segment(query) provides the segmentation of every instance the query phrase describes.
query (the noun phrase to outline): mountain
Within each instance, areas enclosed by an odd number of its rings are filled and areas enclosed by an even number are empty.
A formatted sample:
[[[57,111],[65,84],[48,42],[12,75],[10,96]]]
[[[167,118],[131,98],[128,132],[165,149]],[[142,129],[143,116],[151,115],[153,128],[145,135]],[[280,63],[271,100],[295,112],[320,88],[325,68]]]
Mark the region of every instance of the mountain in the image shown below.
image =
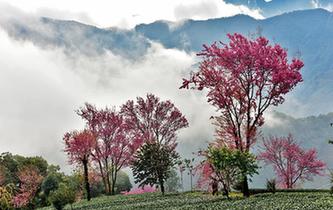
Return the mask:
[[[124,30],[116,28],[107,29],[103,29],[73,21],[56,20],[48,18],[42,17],[43,18],[27,21],[15,19],[10,19],[7,23],[2,25],[2,26],[13,39],[29,41],[42,48],[48,48],[61,47],[68,55],[72,55],[74,53],[80,53],[89,56],[97,56],[111,50],[114,54],[129,58],[136,58],[145,53],[150,44],[147,38],[144,37],[133,31]]]
[[[188,52],[197,52],[201,50],[203,44],[208,44],[218,41],[226,42],[226,34],[235,32],[253,36],[259,30],[262,35],[288,49],[289,55],[294,56],[300,53],[305,65],[302,71],[304,82],[297,87],[291,96],[294,102],[280,110],[298,116],[305,116],[311,114],[327,113],[332,111],[330,98],[333,98],[333,64],[331,60],[333,56],[333,13],[323,9],[315,9],[291,12],[261,20],[257,20],[245,15],[237,15],[232,17],[203,20],[188,20],[181,22],[157,21],[150,24],[141,24],[130,30],[125,30],[114,28],[103,29],[73,21],[56,20],[44,17],[33,21],[25,21],[21,19],[14,18],[4,24],[0,23],[10,36],[16,39],[30,41],[41,48],[62,47],[68,55],[78,52],[90,56],[96,56],[110,51],[115,54],[128,59],[138,59],[145,54],[153,41],[161,43],[165,48],[174,48]],[[289,112],[292,106],[293,113]]]
[[[301,53],[301,57],[305,64],[302,72],[304,81],[296,90],[293,94],[295,95],[300,104],[307,104],[311,103],[315,104],[314,106],[300,107],[302,111],[301,116],[305,113],[313,113],[318,114],[332,111],[332,107],[328,106],[327,99],[332,98],[333,94],[332,90],[333,86],[333,62],[330,61],[333,57],[333,39],[331,38],[333,34],[333,13],[323,9],[316,9],[312,10],[306,10],[287,13],[262,20],[257,20],[245,15],[238,15],[233,17],[213,19],[202,21],[198,21],[188,20],[179,25],[164,21],[159,21],[149,24],[142,24],[135,27],[136,31],[142,34],[149,39],[160,42],[167,48],[177,48],[183,50],[196,52],[202,50],[202,44],[210,44],[219,40],[226,42],[226,34],[231,33],[254,34],[259,29],[262,35],[288,49],[289,55],[294,56]]]

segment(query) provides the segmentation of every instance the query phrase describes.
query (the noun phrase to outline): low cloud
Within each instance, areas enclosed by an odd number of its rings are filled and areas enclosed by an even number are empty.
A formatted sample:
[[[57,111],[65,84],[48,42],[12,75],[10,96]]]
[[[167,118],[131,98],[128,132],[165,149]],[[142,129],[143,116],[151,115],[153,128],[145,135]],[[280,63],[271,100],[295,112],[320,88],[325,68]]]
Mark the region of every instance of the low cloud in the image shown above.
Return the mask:
[[[236,5],[229,3],[224,2],[226,1],[211,0],[206,1],[195,1],[191,4],[180,4],[174,8],[174,12],[176,20],[187,19],[206,19],[211,18],[228,17],[233,16],[239,14],[245,14],[257,19],[262,19],[264,18],[261,13],[259,9],[251,9],[246,6],[242,5]]]
[[[47,17],[55,19],[64,20],[75,20],[83,23],[92,25],[96,25],[97,23],[93,21],[93,20],[89,15],[88,13],[84,12],[73,12],[66,10],[54,9],[46,7],[42,7],[44,8],[38,8],[36,12],[36,15],[40,17]]]
[[[4,59],[0,59],[0,66],[2,74],[0,78],[0,138],[1,152],[9,151],[15,154],[30,155],[41,155],[52,163],[61,165],[68,173],[70,169],[66,162],[66,158],[63,148],[62,137],[65,132],[74,129],[82,129],[84,125],[83,121],[73,112],[87,101],[100,107],[109,106],[119,106],[127,100],[153,92],[163,100],[170,99],[185,114],[189,121],[190,127],[183,130],[179,133],[179,149],[181,154],[190,155],[194,152],[204,143],[212,139],[213,135],[213,129],[208,118],[215,113],[213,108],[207,104],[204,93],[187,90],[178,90],[183,77],[186,77],[197,61],[196,55],[173,49],[166,49],[158,43],[153,43],[141,60],[132,61],[109,51],[98,56],[90,57],[79,52],[65,53],[61,47],[47,48],[41,48],[28,41],[22,41],[13,40],[2,27],[0,31],[0,56]]]
[[[313,8],[322,8],[327,10],[333,12],[333,3],[329,0],[311,0],[311,5],[312,3]]]

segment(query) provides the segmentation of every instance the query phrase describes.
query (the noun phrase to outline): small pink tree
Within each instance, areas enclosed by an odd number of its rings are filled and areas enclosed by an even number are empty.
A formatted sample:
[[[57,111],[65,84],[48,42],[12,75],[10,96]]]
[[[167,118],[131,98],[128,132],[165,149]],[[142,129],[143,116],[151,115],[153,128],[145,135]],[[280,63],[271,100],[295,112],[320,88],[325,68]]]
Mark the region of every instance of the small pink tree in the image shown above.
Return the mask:
[[[325,163],[317,159],[317,153],[315,149],[306,150],[302,149],[298,143],[294,139],[292,135],[285,137],[270,137],[268,140],[264,139],[263,144],[263,151],[259,154],[258,159],[263,160],[267,164],[271,164],[277,174],[279,183],[284,187],[289,189],[294,188],[298,181],[305,180],[312,180],[313,176],[318,175],[322,175],[322,173],[325,168]]]
[[[27,206],[32,200],[36,194],[40,186],[43,179],[43,177],[39,174],[38,170],[33,167],[25,167],[18,172],[18,177],[20,182],[19,193],[15,195],[13,199],[13,203],[15,208],[21,208]]]
[[[97,143],[93,155],[92,153],[93,159],[98,165],[105,187],[107,193],[115,194],[115,185],[118,172],[123,168],[128,166],[133,159],[135,153],[142,143],[142,139],[137,138],[136,134],[127,123],[121,113],[117,112],[114,108],[110,108],[98,109],[93,105],[86,103],[84,107],[77,111],[80,116],[87,121],[88,129],[92,131],[97,137]]]
[[[82,165],[84,170],[84,175],[85,187],[87,195],[87,198],[88,202],[91,198],[90,193],[90,187],[88,173],[88,166],[91,159],[91,154],[92,154],[96,144],[96,139],[94,135],[90,132],[87,130],[85,130],[81,132],[76,131],[70,132],[65,134],[63,140],[64,138],[65,146],[65,151],[68,155],[70,163],[72,164],[76,163]]]

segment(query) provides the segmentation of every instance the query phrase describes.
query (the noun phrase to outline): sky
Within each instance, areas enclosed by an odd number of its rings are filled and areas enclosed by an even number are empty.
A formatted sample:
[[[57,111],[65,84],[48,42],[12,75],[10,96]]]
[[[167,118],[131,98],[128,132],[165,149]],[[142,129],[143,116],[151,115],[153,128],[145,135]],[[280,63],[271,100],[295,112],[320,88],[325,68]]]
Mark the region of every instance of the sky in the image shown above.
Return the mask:
[[[111,27],[116,27],[129,29],[140,23],[149,23],[161,19],[173,21],[180,21],[184,19],[203,19],[232,16],[238,14],[246,14],[258,19],[262,19],[279,13],[294,10],[294,6],[282,6],[278,4],[278,0],[266,1],[258,1],[253,5],[252,1],[230,0],[171,0],[165,1],[147,0],[133,1],[127,0],[118,1],[102,0],[86,1],[14,0],[6,1],[0,0],[0,152],[9,151],[15,154],[28,155],[40,155],[46,158],[51,164],[60,164],[65,171],[70,171],[63,149],[62,137],[65,132],[76,129],[82,129],[85,123],[73,112],[87,102],[94,104],[99,107],[112,106],[118,107],[127,100],[150,93],[158,95],[162,100],[171,99],[189,120],[190,126],[179,133],[180,148],[185,156],[190,157],[195,150],[204,142],[210,141],[213,137],[214,129],[209,121],[210,116],[214,115],[215,111],[211,106],[207,104],[204,95],[193,91],[178,90],[182,78],[187,76],[189,72],[198,61],[194,54],[175,49],[166,49],[158,43],[153,43],[143,58],[135,62],[109,52],[99,56],[91,57],[77,53],[69,56],[60,48],[41,48],[27,41],[17,40],[12,39],[5,29],[8,18],[15,18],[27,24],[36,24],[29,19],[42,16],[58,19],[74,20],[104,28]],[[329,1],[300,1],[299,8],[314,8],[321,7],[330,8]],[[276,11],[270,8],[270,4],[277,4],[281,6]],[[287,5],[292,1],[282,1]],[[183,148],[193,148],[192,152]]]
[[[332,0],[299,0],[295,1],[285,0],[170,0],[166,1],[158,0],[124,0],[120,1],[110,0],[96,0],[92,1],[82,0],[61,0],[55,1],[47,0],[0,0],[4,4],[9,4],[18,8],[25,12],[41,16],[45,16],[60,19],[71,19],[101,27],[114,27],[131,28],[140,23],[149,23],[158,20],[163,19],[172,21],[176,21],[184,19],[206,19],[211,18],[232,16],[236,14],[246,14],[258,19],[264,18],[290,11],[299,9],[324,8],[331,10],[333,9],[333,4]]]

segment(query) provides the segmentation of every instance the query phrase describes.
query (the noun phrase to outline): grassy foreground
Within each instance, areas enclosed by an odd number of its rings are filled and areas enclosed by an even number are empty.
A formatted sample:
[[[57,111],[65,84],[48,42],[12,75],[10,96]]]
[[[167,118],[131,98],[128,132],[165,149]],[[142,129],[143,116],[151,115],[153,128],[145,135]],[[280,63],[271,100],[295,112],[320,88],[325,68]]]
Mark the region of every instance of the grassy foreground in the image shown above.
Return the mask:
[[[187,210],[198,209],[212,209],[235,210],[297,210],[329,210],[333,209],[333,198],[329,193],[321,192],[279,192],[275,194],[260,194],[252,196],[248,199],[244,199],[239,197],[233,197],[230,201],[221,196],[213,196],[208,194],[196,193],[174,193],[163,196],[157,193],[150,193],[138,195],[132,195],[124,196],[120,195],[114,196],[105,196],[96,198],[89,202],[83,201],[73,204],[73,209],[78,210],[102,209],[123,210],[139,209],[154,210],[160,209],[167,210],[176,210],[183,209]],[[50,207],[48,208],[43,208],[43,210],[54,209]],[[64,209],[70,209],[69,205]]]

